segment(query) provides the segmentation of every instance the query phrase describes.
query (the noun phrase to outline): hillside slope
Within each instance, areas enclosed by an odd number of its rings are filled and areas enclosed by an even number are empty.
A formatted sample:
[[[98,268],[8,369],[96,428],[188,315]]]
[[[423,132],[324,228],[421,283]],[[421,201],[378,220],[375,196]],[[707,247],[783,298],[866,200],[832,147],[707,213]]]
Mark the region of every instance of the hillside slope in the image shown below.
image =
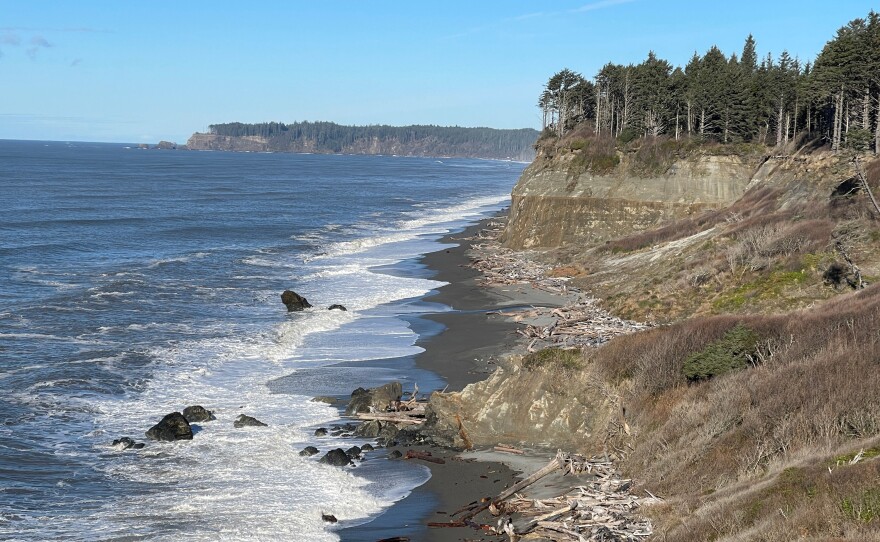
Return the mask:
[[[529,254],[554,268],[551,273],[589,292],[616,315],[663,323],[649,330],[618,337],[598,348],[584,349],[580,363],[534,368],[516,358],[487,381],[437,399],[438,412],[459,413],[465,430],[476,433],[502,425],[522,398],[541,408],[541,424],[563,434],[551,444],[614,457],[642,490],[663,497],[663,502],[644,510],[652,519],[658,539],[676,541],[709,540],[880,540],[880,300],[880,221],[858,173],[876,193],[880,187],[880,159],[805,148],[755,155],[754,149],[683,148],[671,143],[678,151],[649,163],[625,156],[601,164],[595,153],[585,169],[576,148],[550,156],[543,152],[521,178],[505,239],[510,247],[544,247]],[[524,444],[548,446],[544,432],[512,434]]]

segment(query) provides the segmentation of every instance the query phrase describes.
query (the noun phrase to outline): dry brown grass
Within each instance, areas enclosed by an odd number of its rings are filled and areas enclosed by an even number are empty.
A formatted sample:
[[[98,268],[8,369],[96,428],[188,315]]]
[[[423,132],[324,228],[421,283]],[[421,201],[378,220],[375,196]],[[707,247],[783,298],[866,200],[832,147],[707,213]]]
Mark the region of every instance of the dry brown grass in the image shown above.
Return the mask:
[[[880,487],[880,460],[829,473],[827,461],[836,451],[880,434],[880,284],[862,291],[835,298],[809,310],[773,315],[720,316],[694,319],[673,325],[615,339],[592,355],[591,367],[609,381],[618,384],[626,417],[636,433],[625,466],[651,492],[666,495],[681,508],[669,507],[658,518],[665,523],[669,540],[719,539],[749,530],[755,531],[747,540],[773,540],[788,528],[812,536],[847,536],[880,527],[880,511],[873,517],[848,511],[844,500],[873,502],[869,489]],[[760,337],[750,367],[702,382],[688,383],[682,371],[685,358],[719,339],[736,325],[746,326]],[[817,508],[825,514],[825,519],[815,519]],[[798,471],[782,470],[798,464]]]

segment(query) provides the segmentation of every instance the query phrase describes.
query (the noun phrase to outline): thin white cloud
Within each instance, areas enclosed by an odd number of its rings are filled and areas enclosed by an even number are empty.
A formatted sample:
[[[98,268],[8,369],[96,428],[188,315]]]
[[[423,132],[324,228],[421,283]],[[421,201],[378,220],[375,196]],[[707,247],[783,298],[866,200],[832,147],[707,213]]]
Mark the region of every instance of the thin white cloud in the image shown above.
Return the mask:
[[[12,32],[8,31],[4,31],[2,35],[0,35],[0,44],[16,46],[20,45],[21,41],[20,36]]]
[[[27,55],[31,60],[35,60],[38,53],[40,49],[54,47],[51,43],[42,36],[37,35],[32,37],[30,41],[31,46],[25,51]]]
[[[578,13],[592,11],[606,8],[635,1],[633,0],[600,0],[582,6],[569,11],[572,13]]]

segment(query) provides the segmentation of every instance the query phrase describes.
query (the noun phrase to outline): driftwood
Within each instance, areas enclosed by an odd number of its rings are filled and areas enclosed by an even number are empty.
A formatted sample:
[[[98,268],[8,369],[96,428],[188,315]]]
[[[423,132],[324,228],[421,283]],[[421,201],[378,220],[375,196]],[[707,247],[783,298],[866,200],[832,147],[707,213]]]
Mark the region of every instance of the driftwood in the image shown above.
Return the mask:
[[[646,491],[649,497],[639,497],[631,493],[632,480],[620,478],[612,462],[602,459],[588,459],[580,455],[566,454],[560,451],[546,466],[502,492],[493,499],[486,499],[481,503],[475,501],[454,513],[453,517],[463,514],[459,519],[444,523],[428,523],[432,527],[471,527],[486,530],[487,525],[474,521],[475,516],[488,509],[493,516],[502,516],[491,530],[499,534],[507,534],[512,541],[525,534],[555,541],[618,540],[642,540],[652,534],[651,523],[637,515],[637,509],[643,504],[662,500]],[[559,470],[565,473],[586,473],[591,479],[566,494],[555,498],[539,500],[526,498],[520,492],[544,477]],[[511,515],[517,516],[519,520],[511,522]]]
[[[402,413],[397,415],[393,413],[380,414],[364,413],[356,414],[356,418],[363,420],[369,420],[386,421],[401,424],[420,424],[424,422],[424,418],[418,418],[406,415]]]
[[[502,445],[496,445],[493,449],[498,452],[508,453],[520,455],[524,454],[525,452],[516,448],[511,447]]]
[[[855,157],[854,160],[857,176],[862,184],[870,199],[878,215],[880,215],[880,206],[875,198],[867,180],[867,178],[863,171],[859,157]]]
[[[418,459],[429,462],[437,464],[444,464],[446,463],[444,459],[435,457],[432,456],[431,452],[411,450],[408,450],[404,456],[405,459]]]

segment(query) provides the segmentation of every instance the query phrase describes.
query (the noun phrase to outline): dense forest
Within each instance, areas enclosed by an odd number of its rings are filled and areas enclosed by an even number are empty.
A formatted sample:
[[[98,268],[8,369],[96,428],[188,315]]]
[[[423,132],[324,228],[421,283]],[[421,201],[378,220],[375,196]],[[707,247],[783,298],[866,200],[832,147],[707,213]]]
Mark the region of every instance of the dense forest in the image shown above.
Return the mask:
[[[745,40],[741,53],[727,56],[715,45],[700,57],[696,52],[684,68],[675,67],[652,52],[638,65],[605,64],[591,81],[568,68],[551,76],[539,100],[545,130],[561,136],[579,124],[589,125],[597,136],[611,136],[625,143],[640,137],[665,136],[677,139],[688,137],[727,143],[748,142],[782,146],[802,135],[829,145],[835,150],[843,148],[880,152],[880,15],[872,11],[866,18],[854,20],[838,30],[813,62],[803,62],[784,51],[774,58],[770,53],[760,59],[752,35]]]
[[[427,125],[417,125],[400,127],[382,125],[360,126],[346,126],[328,122],[297,122],[289,124],[274,122],[251,124],[235,122],[209,125],[210,134],[216,136],[258,138],[266,143],[268,151],[302,151],[332,153],[400,154],[438,156],[457,156],[527,160],[534,156],[532,147],[539,133],[533,129],[506,129],[450,127]]]

